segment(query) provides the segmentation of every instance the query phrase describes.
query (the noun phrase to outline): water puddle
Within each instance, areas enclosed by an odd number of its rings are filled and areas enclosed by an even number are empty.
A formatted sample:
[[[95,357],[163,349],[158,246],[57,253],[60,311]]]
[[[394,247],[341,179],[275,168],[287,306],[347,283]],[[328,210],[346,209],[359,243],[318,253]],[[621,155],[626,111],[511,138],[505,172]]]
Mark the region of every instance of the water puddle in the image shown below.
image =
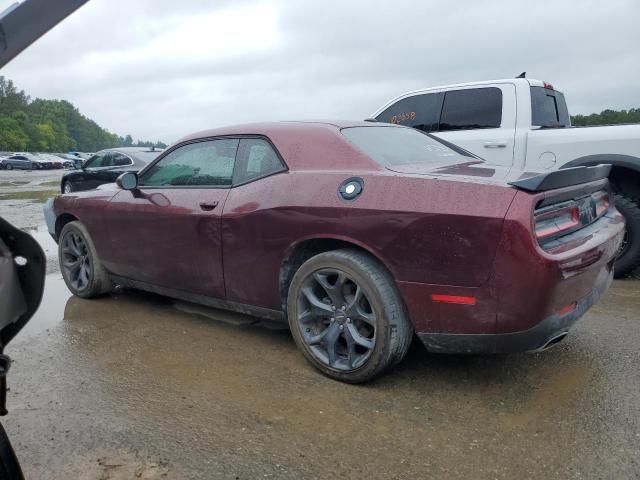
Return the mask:
[[[39,308],[35,314],[17,336],[15,342],[17,343],[54,327],[63,320],[65,307],[72,294],[67,288],[60,273],[47,275],[45,282],[45,287],[42,301]]]

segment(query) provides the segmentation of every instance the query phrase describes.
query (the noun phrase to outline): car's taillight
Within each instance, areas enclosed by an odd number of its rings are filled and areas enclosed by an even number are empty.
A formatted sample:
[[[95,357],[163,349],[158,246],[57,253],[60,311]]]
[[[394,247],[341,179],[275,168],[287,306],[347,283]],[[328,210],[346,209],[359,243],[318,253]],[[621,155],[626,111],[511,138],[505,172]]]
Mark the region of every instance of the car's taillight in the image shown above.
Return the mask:
[[[542,201],[534,213],[534,221],[535,235],[542,246],[551,248],[557,243],[554,239],[589,226],[606,214],[610,205],[609,193],[605,189],[564,202],[553,203],[553,197]]]
[[[541,214],[535,218],[535,234],[538,239],[544,239],[549,237],[567,233],[580,225],[580,214],[578,206],[571,206]]]
[[[593,199],[594,199],[595,205],[596,216],[599,217],[606,212],[610,205],[609,200],[609,195],[606,191],[602,191],[592,195]]]

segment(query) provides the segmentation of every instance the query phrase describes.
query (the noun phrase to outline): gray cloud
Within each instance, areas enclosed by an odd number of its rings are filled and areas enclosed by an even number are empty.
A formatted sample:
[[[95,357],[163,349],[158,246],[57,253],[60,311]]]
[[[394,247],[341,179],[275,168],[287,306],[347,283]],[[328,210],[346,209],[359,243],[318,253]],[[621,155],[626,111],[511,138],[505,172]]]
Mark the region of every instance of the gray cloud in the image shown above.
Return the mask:
[[[588,113],[606,108],[640,107],[640,58],[636,52],[640,39],[636,26],[640,13],[640,5],[636,0],[564,2],[526,2],[502,0],[492,2],[374,1],[219,2],[156,0],[93,0],[1,71],[34,96],[69,99],[84,113],[112,131],[140,138],[171,141],[191,131],[245,121],[300,118],[363,118],[392,97],[409,90],[435,85],[515,76],[525,69],[529,76],[551,81],[564,91],[573,113]]]

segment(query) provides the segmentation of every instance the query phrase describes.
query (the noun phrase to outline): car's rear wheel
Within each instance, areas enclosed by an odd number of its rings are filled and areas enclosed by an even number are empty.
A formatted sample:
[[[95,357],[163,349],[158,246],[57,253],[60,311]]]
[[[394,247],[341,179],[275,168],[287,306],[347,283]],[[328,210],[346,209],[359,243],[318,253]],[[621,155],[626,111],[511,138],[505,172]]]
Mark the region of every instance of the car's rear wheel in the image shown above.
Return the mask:
[[[62,189],[63,193],[67,194],[73,192],[73,187],[70,181],[65,181]]]
[[[59,262],[64,281],[69,289],[74,295],[84,298],[92,298],[112,291],[113,285],[98,256],[90,236],[85,227],[78,220],[66,224],[61,231],[59,239]]]
[[[626,226],[625,237],[616,258],[614,270],[616,278],[622,277],[627,275],[640,265],[640,204],[633,199],[619,193],[614,195],[615,206],[625,218]]]
[[[402,360],[410,346],[413,330],[406,313],[403,301],[391,276],[376,259],[365,253],[348,249],[342,249],[319,254],[306,261],[294,275],[289,288],[287,312],[290,327],[295,341],[309,362],[327,376],[347,383],[361,383],[371,380]]]

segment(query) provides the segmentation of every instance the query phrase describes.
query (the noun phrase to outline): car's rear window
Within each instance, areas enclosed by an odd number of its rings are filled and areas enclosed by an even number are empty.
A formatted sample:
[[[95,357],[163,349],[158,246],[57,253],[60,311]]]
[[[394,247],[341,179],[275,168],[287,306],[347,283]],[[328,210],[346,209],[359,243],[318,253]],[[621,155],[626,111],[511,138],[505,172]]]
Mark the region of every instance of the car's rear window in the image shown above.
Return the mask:
[[[412,128],[398,127],[370,126],[372,127],[348,127],[341,130],[342,134],[352,143],[379,164],[386,167],[397,165],[430,164],[435,165],[452,164],[464,162],[468,162],[470,156],[476,158],[467,152],[448,147],[443,142]]]
[[[532,125],[548,128],[561,128],[570,126],[570,118],[564,96],[561,92],[556,91],[549,88],[539,87],[530,87],[531,95]]]

